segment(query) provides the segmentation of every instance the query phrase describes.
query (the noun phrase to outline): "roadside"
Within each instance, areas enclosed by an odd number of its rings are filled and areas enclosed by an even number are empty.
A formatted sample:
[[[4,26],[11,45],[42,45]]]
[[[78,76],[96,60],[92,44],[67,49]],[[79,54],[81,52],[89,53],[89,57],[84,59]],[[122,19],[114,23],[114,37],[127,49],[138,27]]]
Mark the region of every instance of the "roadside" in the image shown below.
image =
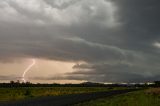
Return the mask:
[[[118,95],[113,97],[109,98],[108,97],[100,99],[88,101],[89,102],[80,103],[73,106],[160,106],[160,88],[149,88],[151,89],[142,90],[134,92],[132,92],[125,94]]]

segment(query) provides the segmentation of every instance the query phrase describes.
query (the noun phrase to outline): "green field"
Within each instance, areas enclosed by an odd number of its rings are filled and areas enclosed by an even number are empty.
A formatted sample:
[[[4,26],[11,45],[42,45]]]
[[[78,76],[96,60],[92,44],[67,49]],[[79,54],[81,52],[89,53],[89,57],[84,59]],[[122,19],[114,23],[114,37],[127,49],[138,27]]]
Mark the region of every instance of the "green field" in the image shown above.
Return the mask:
[[[114,88],[110,89],[112,88],[100,87],[25,87],[27,88],[21,87],[23,88],[0,88],[0,102],[6,101],[10,101],[24,99],[36,97],[47,96],[55,96],[64,95],[73,94],[84,93],[95,92],[106,91],[120,89],[127,89],[125,88]]]
[[[113,97],[100,99],[87,102],[75,105],[76,106],[160,106],[160,88],[152,88],[152,89],[137,91],[129,93],[116,96]]]

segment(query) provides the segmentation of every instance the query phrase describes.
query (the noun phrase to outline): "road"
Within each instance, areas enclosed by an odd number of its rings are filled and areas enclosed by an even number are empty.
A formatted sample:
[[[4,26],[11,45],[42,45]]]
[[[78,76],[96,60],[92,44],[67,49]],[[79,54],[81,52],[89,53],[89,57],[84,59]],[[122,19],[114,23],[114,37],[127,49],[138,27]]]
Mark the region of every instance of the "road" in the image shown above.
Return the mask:
[[[31,99],[29,100],[18,101],[10,103],[6,103],[0,104],[0,106],[70,106],[74,104],[87,101],[96,99],[106,97],[117,95],[130,92],[133,91],[135,91],[135,89],[131,89],[127,90],[117,90],[115,91],[101,92],[90,93],[76,94],[69,95],[57,96],[43,97]]]

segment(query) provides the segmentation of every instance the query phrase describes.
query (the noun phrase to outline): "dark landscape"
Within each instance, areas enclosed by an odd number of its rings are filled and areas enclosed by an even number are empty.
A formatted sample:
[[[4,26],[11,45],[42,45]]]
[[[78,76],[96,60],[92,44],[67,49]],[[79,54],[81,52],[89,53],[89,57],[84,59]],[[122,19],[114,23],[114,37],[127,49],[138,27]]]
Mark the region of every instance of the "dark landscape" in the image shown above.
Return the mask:
[[[88,101],[95,100],[102,98],[110,97],[114,97],[117,95],[127,94],[130,92],[134,92],[145,91],[152,88],[156,88],[158,89],[160,85],[160,81],[155,81],[154,83],[150,85],[144,84],[107,84],[97,83],[87,82],[80,84],[34,84],[27,82],[28,83],[23,83],[15,82],[11,81],[11,83],[1,83],[0,86],[0,97],[1,99],[0,106],[69,106],[84,102],[84,103]],[[159,95],[159,93],[156,94]]]
[[[126,90],[121,90],[101,92],[90,93],[76,94],[60,96],[54,96],[44,97],[32,99],[25,100],[14,102],[8,103],[4,103],[0,104],[0,106],[69,106],[79,103],[87,101],[96,99],[101,98],[112,96],[116,96],[115,95],[127,93],[132,91],[136,91],[138,89],[128,89]]]

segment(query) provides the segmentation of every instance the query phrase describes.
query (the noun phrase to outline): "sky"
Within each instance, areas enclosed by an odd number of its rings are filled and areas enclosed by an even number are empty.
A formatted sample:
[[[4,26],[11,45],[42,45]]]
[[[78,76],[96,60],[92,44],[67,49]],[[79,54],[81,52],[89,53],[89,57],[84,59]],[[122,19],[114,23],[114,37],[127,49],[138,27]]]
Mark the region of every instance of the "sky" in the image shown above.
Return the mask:
[[[85,81],[102,82],[143,82],[160,80],[160,30],[159,32],[160,24],[160,0],[0,0],[0,75],[0,82],[22,79],[21,78],[24,71],[31,63],[33,58],[36,60],[36,64],[27,72],[25,77],[28,81],[44,83],[44,82],[51,83],[55,82],[62,83],[76,83]]]

